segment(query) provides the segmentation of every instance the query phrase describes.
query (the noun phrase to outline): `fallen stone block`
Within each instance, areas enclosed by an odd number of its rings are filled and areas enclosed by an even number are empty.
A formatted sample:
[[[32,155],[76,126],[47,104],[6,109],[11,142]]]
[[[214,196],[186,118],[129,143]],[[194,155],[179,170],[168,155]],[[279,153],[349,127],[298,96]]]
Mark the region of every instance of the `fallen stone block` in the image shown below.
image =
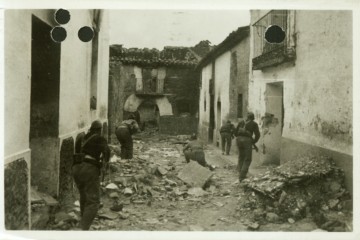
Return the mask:
[[[160,166],[158,167],[157,168],[157,173],[158,173],[162,176],[166,175],[168,171],[164,168]]]
[[[193,187],[204,187],[204,186],[210,179],[213,175],[213,173],[209,170],[200,165],[196,162],[192,161],[189,163],[179,172],[178,177],[180,179],[187,184],[188,184]]]
[[[129,188],[125,188],[124,191],[124,195],[132,195],[133,193],[133,191]]]
[[[117,192],[113,192],[108,196],[111,198],[119,198],[119,196]]]
[[[260,226],[259,224],[255,222],[256,223],[253,223],[249,224],[247,228],[250,230],[258,230]]]
[[[271,213],[267,213],[266,216],[266,220],[270,222],[275,223],[279,221],[280,219],[280,218],[277,214],[273,213],[269,212]]]
[[[164,180],[171,186],[177,186],[177,183],[174,181],[167,179]]]
[[[112,183],[108,184],[106,187],[106,189],[113,190],[118,190],[118,186],[116,184]]]

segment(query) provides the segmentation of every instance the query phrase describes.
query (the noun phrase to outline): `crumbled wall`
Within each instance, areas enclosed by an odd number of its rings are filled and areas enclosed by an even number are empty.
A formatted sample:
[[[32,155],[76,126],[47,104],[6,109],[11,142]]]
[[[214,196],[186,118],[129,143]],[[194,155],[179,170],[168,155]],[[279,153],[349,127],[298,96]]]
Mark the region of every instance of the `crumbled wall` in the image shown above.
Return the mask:
[[[64,139],[61,146],[60,151],[60,159],[59,180],[59,200],[64,203],[67,202],[71,201],[73,196],[73,187],[72,168],[74,149],[74,140],[71,136],[70,138]]]
[[[165,134],[179,135],[197,133],[197,129],[198,119],[194,117],[188,116],[184,117],[178,116],[161,116],[160,118],[159,131],[160,133]]]
[[[154,68],[149,66],[141,68],[141,79],[151,79],[156,76],[159,78],[164,79],[163,90],[163,94],[169,94],[165,97],[161,96],[154,96],[150,97],[158,106],[160,115],[173,114],[178,116],[181,112],[181,108],[187,108],[180,105],[182,104],[189,106],[190,115],[196,115],[198,108],[198,78],[196,77],[196,73],[192,68],[188,68],[171,66],[165,68],[163,67]],[[124,118],[124,105],[128,98],[130,96],[135,93],[139,86],[139,67],[134,65],[124,65],[120,63],[112,62],[110,66],[109,83],[109,132],[111,141],[116,141],[116,137],[114,135],[115,128]],[[139,107],[139,111],[146,119],[150,119],[148,115],[149,111],[146,111],[140,102]],[[137,98],[145,101],[150,96],[137,96]],[[152,86],[142,86],[146,89]]]
[[[29,172],[27,164],[24,159],[19,159],[6,165],[5,164],[4,179],[4,186],[5,184],[4,192],[5,202],[4,200],[5,220],[5,228],[8,230],[24,230],[29,229],[29,217],[28,213],[29,201],[28,197],[29,191],[28,186]]]

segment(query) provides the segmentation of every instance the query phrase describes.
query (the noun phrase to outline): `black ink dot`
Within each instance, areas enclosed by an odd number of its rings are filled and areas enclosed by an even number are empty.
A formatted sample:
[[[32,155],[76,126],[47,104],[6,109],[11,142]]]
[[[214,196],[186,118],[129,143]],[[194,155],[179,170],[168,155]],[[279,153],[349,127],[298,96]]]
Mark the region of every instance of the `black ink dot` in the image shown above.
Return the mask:
[[[78,36],[80,40],[84,42],[88,42],[92,40],[94,36],[94,32],[92,28],[87,26],[85,26],[81,28],[80,29],[78,33]]]
[[[55,16],[55,21],[59,24],[67,24],[70,20],[70,14],[68,10],[60,9],[56,11]]]
[[[52,39],[56,42],[61,42],[65,40],[67,36],[67,34],[66,30],[62,27],[57,26],[52,29],[50,34]]]
[[[283,42],[285,38],[285,34],[284,30],[280,27],[276,25],[271,25],[266,29],[265,36],[265,40],[270,43],[279,43]]]

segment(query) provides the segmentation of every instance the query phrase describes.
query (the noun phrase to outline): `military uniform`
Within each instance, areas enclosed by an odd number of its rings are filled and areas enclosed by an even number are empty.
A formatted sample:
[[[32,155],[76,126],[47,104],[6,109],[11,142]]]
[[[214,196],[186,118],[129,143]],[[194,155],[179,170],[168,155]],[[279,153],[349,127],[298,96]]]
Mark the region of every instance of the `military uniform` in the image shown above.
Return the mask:
[[[259,140],[260,136],[259,128],[257,123],[252,120],[246,122],[244,121],[240,122],[236,128],[237,144],[239,152],[238,160],[239,180],[242,181],[246,176],[249,168],[252,161],[252,145],[256,143]],[[253,140],[253,135],[255,135],[255,137]]]
[[[139,131],[139,127],[135,119],[128,119],[128,120],[124,120],[117,128],[115,132],[117,138],[121,145],[121,152],[120,157],[123,159],[132,159],[133,157],[133,142],[132,135],[137,132]]]
[[[222,152],[224,155],[225,151],[228,156],[230,152],[233,135],[234,135],[235,127],[231,122],[228,122],[220,128],[221,140],[222,148]]]
[[[103,159],[108,163],[110,151],[106,139],[99,134],[91,131],[86,134],[81,135],[76,139],[75,148],[75,152],[84,154],[82,159],[76,158],[75,157],[72,169],[72,174],[80,194],[80,204],[81,216],[80,227],[84,230],[89,230],[93,220],[95,217],[99,208],[100,200],[100,169],[101,167],[100,156],[103,155]]]
[[[207,167],[211,170],[213,170],[213,167],[207,163],[205,159],[205,155],[203,150],[203,146],[199,141],[195,140],[191,141],[184,147],[183,152],[187,163],[188,162],[189,164],[190,160],[194,160],[198,162],[201,166],[206,167]]]

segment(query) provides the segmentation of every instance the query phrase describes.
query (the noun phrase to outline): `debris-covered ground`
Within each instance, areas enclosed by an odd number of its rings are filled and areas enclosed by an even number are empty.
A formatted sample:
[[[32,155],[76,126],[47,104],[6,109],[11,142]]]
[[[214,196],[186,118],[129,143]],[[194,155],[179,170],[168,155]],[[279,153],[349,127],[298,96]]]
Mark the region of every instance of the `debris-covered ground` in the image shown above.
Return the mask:
[[[218,148],[209,145],[205,151],[207,161],[216,167],[214,171],[210,171],[193,162],[187,164],[182,153],[182,149],[189,136],[167,136],[144,132],[134,140],[134,158],[130,160],[122,160],[118,157],[120,149],[116,144],[111,146],[113,154],[109,171],[101,187],[101,200],[103,205],[90,230],[110,230],[135,231],[139,230],[162,231],[352,231],[352,207],[350,197],[343,186],[343,175],[341,170],[336,168],[328,158],[316,159],[312,157],[304,157],[275,168],[258,167],[250,169],[250,177],[241,184],[237,182],[236,162],[237,156],[223,156]],[[62,206],[53,213],[47,229],[71,230],[76,228],[79,220],[79,204],[76,198],[72,204]]]

